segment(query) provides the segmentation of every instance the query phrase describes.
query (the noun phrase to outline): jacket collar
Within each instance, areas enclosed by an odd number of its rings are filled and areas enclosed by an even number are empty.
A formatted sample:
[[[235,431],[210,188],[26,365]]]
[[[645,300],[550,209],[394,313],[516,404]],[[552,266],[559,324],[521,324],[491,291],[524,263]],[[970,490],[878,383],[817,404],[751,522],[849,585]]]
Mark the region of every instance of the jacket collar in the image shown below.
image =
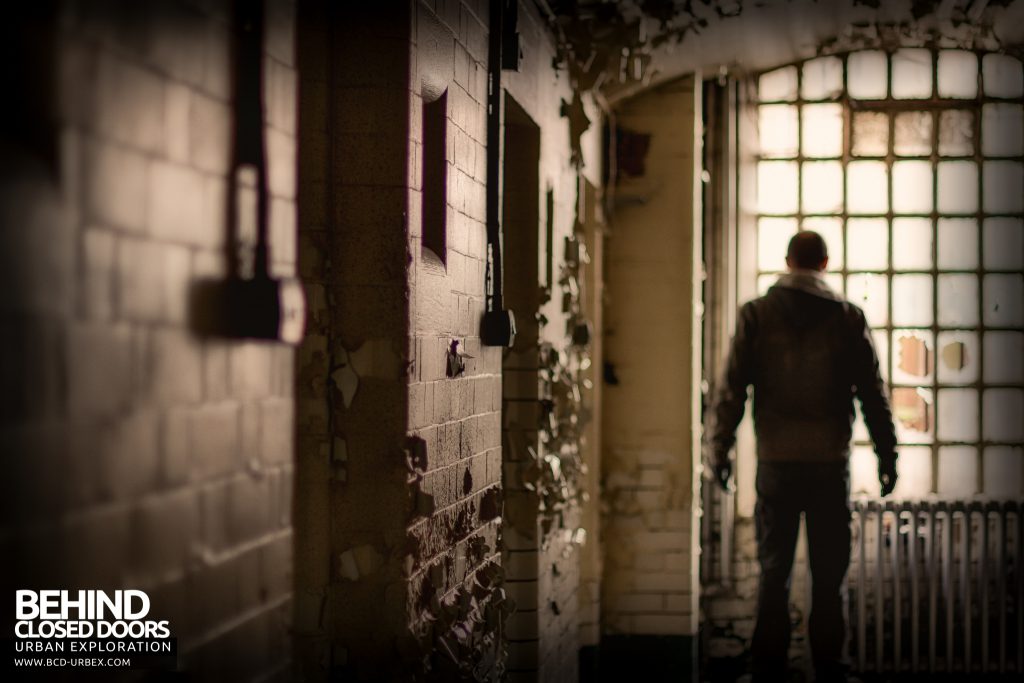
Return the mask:
[[[828,286],[821,272],[815,270],[795,269],[781,276],[773,286],[798,290],[826,299],[842,302],[843,298]]]

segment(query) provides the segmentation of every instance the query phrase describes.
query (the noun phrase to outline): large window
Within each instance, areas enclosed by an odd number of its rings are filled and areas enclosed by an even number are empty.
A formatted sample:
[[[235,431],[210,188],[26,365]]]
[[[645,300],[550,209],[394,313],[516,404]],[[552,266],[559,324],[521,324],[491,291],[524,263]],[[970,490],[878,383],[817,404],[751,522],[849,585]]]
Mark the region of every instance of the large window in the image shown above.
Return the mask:
[[[831,285],[863,308],[872,327],[885,378],[890,382],[901,455],[899,495],[913,498],[935,493],[950,497],[984,495],[1017,497],[1024,481],[1024,241],[1024,75],[1020,61],[1008,55],[914,48],[891,52],[868,50],[841,56],[825,56],[765,73],[758,78],[757,245],[758,290],[765,292],[783,269],[787,240],[799,228],[816,230],[826,238],[831,256],[827,278]],[[854,493],[877,493],[877,466],[864,425],[858,418],[852,462]]]

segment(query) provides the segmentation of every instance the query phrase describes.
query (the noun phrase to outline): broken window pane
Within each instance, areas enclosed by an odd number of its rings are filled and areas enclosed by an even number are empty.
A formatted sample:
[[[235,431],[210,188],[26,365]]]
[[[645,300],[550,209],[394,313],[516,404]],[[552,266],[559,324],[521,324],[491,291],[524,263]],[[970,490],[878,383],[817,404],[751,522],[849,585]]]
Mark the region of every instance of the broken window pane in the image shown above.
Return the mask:
[[[983,193],[983,210],[988,213],[1019,213],[1024,211],[1024,167],[1020,162],[1002,161],[985,161],[983,169],[984,174]]]
[[[841,161],[821,161],[819,162],[803,162],[802,209],[804,213],[837,213],[841,211],[843,199],[843,175]]]
[[[930,155],[932,148],[932,116],[930,112],[912,111],[914,112],[903,112],[896,115],[894,123],[894,153],[898,156],[925,156]]]
[[[932,393],[930,389],[923,387],[897,387],[892,390],[892,407],[895,420],[898,440],[902,443],[931,443],[934,425],[934,410]]]
[[[897,384],[906,384],[917,385],[931,381],[934,362],[934,348],[932,332],[927,330],[894,330],[892,334],[894,355],[893,360],[893,382]]]
[[[898,213],[930,213],[933,205],[933,177],[931,163],[927,161],[898,161],[893,164],[893,212]]]
[[[975,213],[978,208],[978,168],[976,163],[972,161],[950,161],[937,164],[938,200],[938,210],[943,213],[956,214],[968,214]]]
[[[849,55],[848,60],[848,81],[847,88],[849,96],[859,99],[880,99],[886,97],[888,81],[887,58],[885,52],[872,50],[856,52]]]
[[[978,439],[979,411],[977,389],[939,389],[937,399],[937,436],[940,441],[971,442]]]
[[[868,156],[881,157],[886,156],[888,149],[889,126],[888,117],[885,113],[877,112],[854,112],[852,119],[852,154],[856,156]]]
[[[905,447],[900,449],[897,465],[898,480],[892,495],[898,499],[916,499],[929,495],[932,488],[932,452],[930,447]]]
[[[892,296],[893,314],[893,325],[908,326],[931,326],[933,317],[932,312],[932,278],[928,275],[915,274],[911,275],[895,275],[892,279],[893,292]]]
[[[921,99],[930,98],[932,94],[932,54],[930,50],[918,48],[899,49],[893,56],[892,69],[892,97],[899,99]]]
[[[780,271],[786,268],[785,260],[789,239],[797,232],[797,222],[795,218],[779,218],[763,217],[758,220],[758,261],[759,269],[763,271]]]
[[[964,50],[941,50],[938,55],[938,97],[951,98],[970,99],[976,97],[978,88],[978,68],[977,57],[974,53]]]
[[[979,318],[978,310],[979,302],[977,276],[972,274],[940,274],[938,278],[938,321],[941,326],[952,327],[967,327],[977,325]]]
[[[797,212],[798,167],[796,162],[786,161],[760,161],[758,165],[758,203],[761,213],[790,214]]]
[[[984,381],[991,384],[1024,383],[1024,333],[1008,331],[991,331],[984,334]]]
[[[822,100],[836,98],[842,92],[842,62],[840,58],[830,56],[810,60],[804,64],[801,89],[803,98],[809,100]]]
[[[997,327],[1024,327],[1024,277],[1018,274],[985,274],[983,286],[984,306],[983,320],[986,326]]]
[[[968,446],[946,446],[940,448],[938,452],[938,493],[943,496],[952,497],[971,497],[977,492],[978,485],[977,448]]]
[[[793,105],[778,104],[780,105],[763,105],[758,108],[759,120],[759,135],[761,152],[762,156],[776,158],[787,158],[796,156],[798,149],[798,122],[797,107]]]
[[[888,222],[883,218],[850,218],[847,223],[847,267],[852,270],[884,270],[888,265]]]
[[[888,208],[888,173],[885,163],[880,161],[855,161],[850,163],[847,168],[847,200],[848,212],[852,214],[884,214]]]
[[[976,220],[969,218],[940,218],[937,222],[938,244],[938,268],[943,269],[953,270],[960,269],[975,269],[978,264],[978,229]]]
[[[843,121],[842,104],[813,104],[804,106],[802,112],[802,152],[804,156],[813,158],[838,157],[842,155],[843,133]]]
[[[1000,388],[984,390],[982,412],[982,429],[984,439],[991,441],[1018,443],[1024,440],[1024,391],[1017,389],[1008,389]]]
[[[1024,93],[1024,74],[1020,60],[1007,55],[997,54],[986,54],[983,58],[983,79],[985,94],[992,97],[1007,98],[1020,98]]]
[[[987,496],[1012,498],[1019,499],[1022,490],[1021,483],[1024,478],[1024,449],[1018,447],[998,446],[984,448],[983,455],[984,487],[983,491]]]
[[[945,345],[942,349],[942,359],[944,364],[955,371],[962,371],[967,361],[966,348],[962,342],[952,342]]]
[[[834,217],[813,216],[805,218],[802,222],[801,229],[812,230],[819,233],[825,240],[829,256],[828,271],[842,270],[843,261],[842,219]]]
[[[985,268],[991,270],[1019,270],[1024,269],[1024,221],[1018,218],[1008,218],[999,217],[984,219],[984,239],[983,243]]]
[[[980,353],[977,333],[972,331],[943,331],[938,334],[937,346],[938,350],[937,375],[940,383],[949,384],[969,384],[977,381]]]
[[[763,74],[759,79],[759,101],[792,101],[796,99],[797,91],[797,67],[789,66]]]
[[[898,270],[926,270],[931,268],[932,262],[932,247],[933,235],[931,218],[895,218],[892,223],[893,235],[892,257],[893,261],[893,267]]]
[[[981,133],[982,153],[986,156],[1019,156],[1024,154],[1024,109],[1021,105],[998,103],[1000,104],[984,104],[982,112],[982,129]]]
[[[868,273],[858,273],[847,276],[846,287],[846,295],[849,300],[862,308],[869,324],[873,327],[883,326],[888,323],[887,304],[887,278],[883,275]]]
[[[974,112],[966,110],[945,110],[939,114],[939,128],[938,151],[941,156],[974,156]]]

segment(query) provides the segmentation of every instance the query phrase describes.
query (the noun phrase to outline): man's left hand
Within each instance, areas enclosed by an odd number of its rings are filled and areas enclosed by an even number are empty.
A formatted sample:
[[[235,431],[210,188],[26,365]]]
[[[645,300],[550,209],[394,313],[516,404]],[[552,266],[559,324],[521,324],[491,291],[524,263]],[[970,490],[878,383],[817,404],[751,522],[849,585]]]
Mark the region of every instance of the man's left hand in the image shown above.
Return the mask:
[[[732,474],[732,466],[730,461],[724,461],[726,462],[715,465],[714,470],[715,478],[724,491],[729,492],[730,490],[729,482]]]
[[[881,496],[884,497],[892,493],[895,488],[898,477],[895,458],[882,458],[879,463],[879,479],[881,486]]]

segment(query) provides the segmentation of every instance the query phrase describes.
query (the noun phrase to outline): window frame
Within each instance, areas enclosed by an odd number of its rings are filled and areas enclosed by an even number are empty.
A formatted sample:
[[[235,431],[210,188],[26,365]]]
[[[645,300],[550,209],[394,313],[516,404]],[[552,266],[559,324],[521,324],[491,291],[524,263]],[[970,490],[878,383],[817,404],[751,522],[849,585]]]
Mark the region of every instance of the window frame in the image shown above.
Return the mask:
[[[985,212],[985,162],[990,160],[1024,163],[1024,154],[984,155],[981,130],[985,106],[994,103],[1024,105],[1024,98],[991,97],[984,92],[985,54],[997,54],[975,49],[978,84],[975,98],[939,97],[939,55],[945,48],[927,47],[931,60],[931,95],[927,98],[893,98],[894,55],[902,48],[886,51],[886,97],[878,99],[857,99],[849,94],[849,56],[869,49],[820,56],[769,69],[737,83],[739,133],[737,211],[735,226],[737,253],[736,305],[759,295],[758,278],[770,272],[774,278],[784,267],[781,253],[779,271],[760,270],[758,218],[782,215],[795,218],[798,230],[808,216],[830,215],[841,220],[842,264],[835,272],[841,278],[843,294],[851,276],[862,273],[881,274],[886,282],[886,324],[872,328],[883,332],[887,342],[883,360],[887,388],[925,387],[931,391],[931,442],[900,442],[905,448],[919,447],[931,449],[931,496],[939,495],[940,448],[974,447],[977,477],[974,494],[984,494],[986,449],[996,447],[1021,448],[1020,441],[989,440],[985,432],[984,415],[985,391],[995,389],[1024,390],[1024,381],[994,382],[985,377],[985,332],[1024,332],[1021,326],[988,325],[985,320],[986,275],[1009,275],[1024,279],[1024,269],[988,268],[985,262],[985,219],[1005,217],[1022,221],[1023,212]],[[797,164],[796,212],[789,215],[760,212],[757,203],[757,166],[762,159],[758,127],[759,107],[766,104],[784,104],[796,107],[797,123],[796,153],[791,156],[770,156],[772,160],[792,161]],[[885,162],[888,198],[886,211],[875,214],[851,214],[848,210],[847,167],[860,159]],[[804,163],[824,160],[838,160],[842,169],[842,204],[838,213],[805,213],[802,199]],[[835,102],[842,107],[842,154],[834,157],[804,156],[804,106]],[[938,163],[953,161],[973,161],[977,170],[977,211],[966,215],[939,212]],[[877,217],[886,220],[888,250],[885,269],[857,270],[849,268],[848,220],[863,217]],[[939,391],[952,389],[972,389],[976,392],[977,418],[977,440],[939,440]],[[893,207],[894,185],[893,165],[899,161],[928,161],[931,174],[931,211],[917,213],[895,212]],[[893,278],[905,274],[927,274],[931,285],[931,325],[896,325],[893,318]],[[939,325],[939,275],[975,275],[978,319],[976,325]],[[939,222],[941,218],[969,218],[977,223],[977,257],[974,269],[939,267]],[[916,217],[928,219],[931,230],[930,268],[894,269],[893,219]],[[920,330],[931,336],[931,378],[914,384],[892,382],[896,361],[896,330]],[[978,355],[975,381],[950,383],[939,380],[939,333],[975,333]],[[939,155],[940,113],[954,108],[973,112],[972,155],[946,156]],[[928,155],[895,155],[897,113],[923,111],[931,114],[930,149]],[[854,156],[852,116],[860,112],[882,112],[888,118],[885,156]],[[836,96],[823,99],[804,99],[804,66],[820,57],[837,58],[841,61],[841,89]],[[748,416],[738,433],[737,455],[741,494],[738,504],[742,515],[752,513],[753,495],[743,497],[745,479],[753,480],[753,433]],[[789,68],[796,68],[795,99],[759,100],[757,88],[760,77]],[[871,444],[861,438],[853,443],[859,450]]]

